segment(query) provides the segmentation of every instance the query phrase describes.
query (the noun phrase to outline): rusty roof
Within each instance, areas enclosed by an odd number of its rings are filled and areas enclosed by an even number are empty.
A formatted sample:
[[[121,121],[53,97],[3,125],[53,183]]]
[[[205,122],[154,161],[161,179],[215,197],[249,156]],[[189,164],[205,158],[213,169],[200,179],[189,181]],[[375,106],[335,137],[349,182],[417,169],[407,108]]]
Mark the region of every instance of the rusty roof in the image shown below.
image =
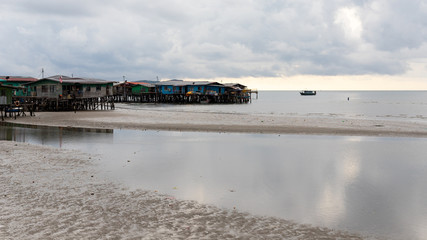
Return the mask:
[[[15,76],[0,76],[0,79],[6,80],[8,82],[34,82],[38,80],[39,79],[31,77]]]
[[[115,81],[111,81],[99,79],[91,78],[84,78],[70,77],[62,75],[54,75],[56,76],[46,77],[48,78],[39,79],[39,81],[44,80],[49,80],[59,82],[61,81],[60,78],[62,78],[62,81],[64,83],[70,83],[89,84],[100,84],[115,83]]]
[[[183,86],[196,85],[200,86],[211,85],[222,86],[222,84],[217,82],[203,81],[187,81],[172,79],[174,80],[162,81],[154,84],[157,86]]]

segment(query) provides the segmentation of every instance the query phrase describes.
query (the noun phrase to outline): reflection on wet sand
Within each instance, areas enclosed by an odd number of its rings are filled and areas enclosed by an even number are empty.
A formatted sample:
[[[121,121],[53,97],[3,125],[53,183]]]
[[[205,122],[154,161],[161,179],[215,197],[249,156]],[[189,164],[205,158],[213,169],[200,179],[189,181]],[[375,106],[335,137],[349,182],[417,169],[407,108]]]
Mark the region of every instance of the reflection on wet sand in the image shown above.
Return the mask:
[[[0,140],[16,141],[19,142],[36,141],[36,142],[40,141],[40,144],[47,145],[52,145],[62,147],[63,141],[63,136],[64,133],[70,136],[78,134],[77,139],[86,133],[104,133],[113,134],[115,130],[111,129],[82,128],[68,127],[55,127],[43,126],[24,124],[4,122],[0,122]],[[71,140],[70,137],[67,137],[67,139]],[[27,135],[30,139],[26,139]]]

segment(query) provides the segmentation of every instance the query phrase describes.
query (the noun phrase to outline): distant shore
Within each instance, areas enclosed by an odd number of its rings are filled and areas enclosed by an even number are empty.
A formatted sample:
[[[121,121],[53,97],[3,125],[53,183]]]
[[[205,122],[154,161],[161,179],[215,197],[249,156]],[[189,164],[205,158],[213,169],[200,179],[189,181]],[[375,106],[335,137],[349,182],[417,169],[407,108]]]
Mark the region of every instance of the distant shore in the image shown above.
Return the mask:
[[[15,119],[6,118],[7,122],[37,125],[109,129],[134,129],[143,130],[147,129],[158,130],[187,131],[226,132],[253,133],[286,134],[334,135],[359,136],[379,136],[402,137],[427,137],[427,123],[376,119],[355,119],[335,117],[327,117],[311,116],[303,117],[299,116],[234,114],[224,113],[188,112],[171,112],[152,110],[134,110],[117,108],[116,110],[102,111],[54,112],[37,112],[35,117],[26,116]]]

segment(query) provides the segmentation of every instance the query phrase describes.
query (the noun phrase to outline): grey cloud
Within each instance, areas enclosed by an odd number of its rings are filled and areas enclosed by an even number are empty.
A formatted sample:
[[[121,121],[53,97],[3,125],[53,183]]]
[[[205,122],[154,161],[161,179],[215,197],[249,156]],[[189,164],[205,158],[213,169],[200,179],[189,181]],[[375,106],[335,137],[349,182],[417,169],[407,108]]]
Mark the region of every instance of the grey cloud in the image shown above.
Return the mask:
[[[59,1],[43,0],[34,1],[28,0],[5,0],[0,4],[3,9],[8,9],[14,13],[18,13],[20,12],[30,17],[41,15],[47,17],[57,17],[61,18],[67,17],[76,18],[86,16],[96,15],[99,11],[104,6],[110,2],[109,0],[104,1],[96,0],[91,1],[79,0],[63,0]]]
[[[249,1],[119,1],[51,1],[7,0],[0,3],[0,28],[2,49],[0,53],[0,72],[12,75],[34,75],[42,67],[49,67],[54,74],[65,72],[92,74],[97,77],[109,79],[126,75],[134,79],[161,77],[168,78],[198,78],[260,76],[276,76],[300,74],[333,75],[346,74],[352,75],[365,74],[400,74],[408,70],[407,63],[418,52],[406,50],[423,48],[426,31],[426,7],[419,1],[404,2],[379,0],[373,1],[268,1],[255,0]],[[341,17],[337,20],[337,14],[343,9]]]
[[[376,46],[379,50],[390,51],[396,51],[405,48],[415,48],[419,47],[425,42],[427,31],[427,4],[422,1],[389,1],[381,0],[367,3],[363,7],[362,17],[365,28],[365,39]]]

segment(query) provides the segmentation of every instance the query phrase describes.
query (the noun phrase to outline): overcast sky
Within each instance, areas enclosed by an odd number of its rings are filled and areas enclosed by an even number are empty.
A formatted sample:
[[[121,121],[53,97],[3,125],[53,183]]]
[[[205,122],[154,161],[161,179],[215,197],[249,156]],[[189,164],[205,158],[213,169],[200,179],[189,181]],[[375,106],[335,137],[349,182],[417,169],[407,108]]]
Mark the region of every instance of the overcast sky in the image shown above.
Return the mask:
[[[301,0],[268,1],[262,0],[154,0],[1,0],[0,5],[0,75],[21,75],[41,77],[41,69],[45,68],[45,76],[58,74],[100,78],[111,80],[121,80],[124,74],[128,80],[148,79],[188,79],[249,78],[256,79],[271,78],[284,79],[299,76],[314,76],[320,79],[337,76],[357,77],[362,76],[417,76],[419,82],[426,82],[419,77],[426,72],[427,40],[427,5],[426,1],[376,0],[333,0],[323,1]]]

